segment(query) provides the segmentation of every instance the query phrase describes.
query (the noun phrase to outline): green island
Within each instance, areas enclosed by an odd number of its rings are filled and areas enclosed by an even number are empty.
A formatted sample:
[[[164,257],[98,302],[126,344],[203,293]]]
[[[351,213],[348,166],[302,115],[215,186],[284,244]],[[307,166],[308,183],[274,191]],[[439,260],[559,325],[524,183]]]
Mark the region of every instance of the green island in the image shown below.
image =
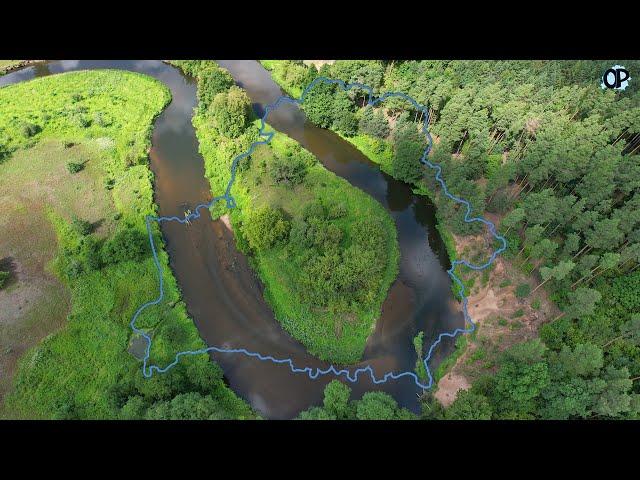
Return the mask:
[[[240,164],[232,191],[238,207],[232,210],[230,216],[239,250],[251,255],[252,264],[265,286],[265,297],[284,328],[318,358],[342,364],[354,363],[361,358],[367,339],[374,327],[387,292],[398,273],[399,252],[393,220],[378,202],[323,167],[314,156],[289,137],[277,133],[269,145],[260,146],[251,157]],[[199,79],[198,90],[199,104],[193,120],[205,162],[205,172],[214,193],[224,191],[229,180],[232,159],[257,139],[259,123],[252,111],[250,101],[244,90],[234,85],[231,75],[212,61],[176,61],[175,64]],[[225,205],[215,205],[214,216],[223,214]]]
[[[110,419],[145,418],[255,418],[251,408],[224,385],[220,368],[203,355],[188,358],[167,374],[143,379],[139,362],[128,350],[131,340],[130,319],[139,305],[157,296],[157,273],[151,255],[143,216],[154,213],[152,177],[147,158],[153,121],[171,99],[169,90],[153,78],[125,71],[103,70],[68,73],[37,79],[0,89],[0,222],[1,228],[0,249],[21,252],[14,261],[30,280],[27,285],[9,278],[3,288],[12,295],[14,303],[0,306],[17,320],[0,325],[0,349],[22,354],[16,366],[11,360],[2,366],[12,375],[2,376],[2,392],[5,396],[1,414],[4,418]],[[154,337],[150,360],[163,365],[172,361],[177,351],[200,348],[204,345],[183,304],[164,249],[158,227],[154,225],[154,239],[163,266],[166,301],[143,314],[138,323]],[[24,313],[13,311],[17,299]]]

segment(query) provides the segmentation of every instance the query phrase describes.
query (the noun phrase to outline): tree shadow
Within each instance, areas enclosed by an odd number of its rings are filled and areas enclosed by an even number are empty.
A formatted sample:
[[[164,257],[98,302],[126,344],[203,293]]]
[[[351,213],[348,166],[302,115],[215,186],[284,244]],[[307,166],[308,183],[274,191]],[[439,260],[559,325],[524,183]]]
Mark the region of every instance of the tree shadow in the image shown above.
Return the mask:
[[[104,218],[101,218],[96,221],[91,223],[91,233],[93,233],[97,231],[103,224],[104,222]]]
[[[14,257],[5,257],[0,260],[0,272],[8,272],[9,274],[8,278],[5,279],[1,289],[7,288],[17,282],[18,279],[16,274],[17,268]]]

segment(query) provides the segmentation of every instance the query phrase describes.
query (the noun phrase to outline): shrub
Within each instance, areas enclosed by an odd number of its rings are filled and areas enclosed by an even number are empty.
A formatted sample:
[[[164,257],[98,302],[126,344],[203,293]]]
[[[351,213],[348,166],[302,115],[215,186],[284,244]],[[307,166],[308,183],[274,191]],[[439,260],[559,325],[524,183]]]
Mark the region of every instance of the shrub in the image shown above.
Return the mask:
[[[344,202],[337,202],[330,205],[328,209],[327,217],[332,220],[334,219],[343,218],[347,213],[347,208]]]
[[[388,122],[381,111],[376,111],[371,107],[366,107],[360,119],[358,127],[360,132],[364,133],[377,138],[384,139],[388,137],[390,131]]]
[[[501,214],[507,211],[512,204],[510,197],[508,193],[504,191],[501,191],[494,194],[487,206],[487,211],[492,213],[496,213]]]
[[[91,223],[87,221],[77,218],[72,219],[72,226],[79,234],[84,236],[88,235],[92,232],[93,228]]]
[[[290,230],[290,223],[285,219],[282,211],[268,206],[264,206],[250,213],[247,223],[243,224],[243,232],[251,248],[257,251],[264,250],[272,247],[277,243],[287,238]]]
[[[530,290],[530,285],[526,283],[525,283],[518,285],[516,289],[515,290],[515,294],[517,298],[523,298],[527,297],[530,293],[531,289]]]
[[[147,252],[148,238],[143,233],[136,229],[127,227],[116,234],[112,239],[105,243],[102,249],[102,259],[105,264],[113,264],[124,261],[131,260],[136,260],[142,257]]]
[[[41,128],[37,125],[30,123],[24,123],[21,128],[23,136],[27,138],[29,138],[35,135],[41,131]]]
[[[10,272],[6,271],[0,271],[0,289],[2,289],[5,285],[6,282],[10,275]]]
[[[110,126],[112,122],[108,119],[106,117],[103,113],[99,112],[94,113],[94,117],[93,121],[99,126],[102,127],[106,127]]]
[[[286,159],[276,158],[271,162],[270,171],[270,175],[274,182],[278,184],[297,185],[303,183],[307,173],[307,168],[304,161],[297,157],[291,157]]]
[[[84,164],[82,163],[69,162],[68,164],[67,162],[67,170],[72,174],[74,174],[79,172],[84,169]]]
[[[416,183],[423,175],[423,171],[419,161],[425,149],[426,142],[417,129],[415,123],[408,121],[398,127],[394,134],[394,146],[393,169],[394,176],[408,183]]]
[[[72,116],[73,120],[73,123],[82,128],[87,128],[91,125],[91,121],[86,115],[82,114],[76,114]]]

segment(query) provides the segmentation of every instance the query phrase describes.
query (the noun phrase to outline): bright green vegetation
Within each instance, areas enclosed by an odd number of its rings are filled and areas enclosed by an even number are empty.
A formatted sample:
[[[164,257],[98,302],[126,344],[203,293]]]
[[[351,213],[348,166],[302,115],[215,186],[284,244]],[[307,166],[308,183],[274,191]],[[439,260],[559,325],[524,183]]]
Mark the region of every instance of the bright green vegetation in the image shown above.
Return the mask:
[[[461,396],[461,405],[452,408],[462,419],[473,401],[484,418],[490,401],[494,418],[634,418],[638,415],[637,396],[640,391],[640,351],[632,335],[622,333],[639,309],[630,297],[638,298],[637,271],[640,261],[640,89],[632,84],[623,92],[599,89],[599,77],[614,61],[346,61],[322,66],[320,75],[368,84],[377,92],[402,91],[430,108],[430,130],[435,140],[431,161],[441,164],[449,191],[470,201],[474,212],[497,215],[500,232],[508,237],[507,259],[537,280],[536,288],[518,287],[518,296],[532,298],[546,287],[561,310],[561,316],[542,329],[542,343],[518,346],[504,354],[493,381],[482,379],[473,394]],[[341,133],[390,174],[432,193],[443,229],[461,236],[482,233],[482,225],[463,223],[464,209],[444,199],[431,174],[422,179],[416,166],[418,143],[414,136],[422,117],[405,102],[393,100],[371,111],[361,93],[333,95],[334,86],[317,87],[303,108],[313,122]],[[571,373],[566,359],[588,350],[597,360],[582,373]],[[374,137],[391,146],[394,154],[376,152]],[[272,61],[266,67],[285,71],[289,68]],[[640,68],[638,62],[624,61],[626,68]],[[279,75],[276,80],[293,82],[294,77]],[[305,66],[300,62],[279,62],[296,64],[296,71]],[[605,347],[610,338],[621,338]],[[612,300],[624,298],[619,306]],[[299,73],[294,78],[307,78]]]
[[[0,270],[0,289],[2,289],[10,276],[10,272],[8,271],[4,271]]]
[[[355,362],[361,357],[367,339],[373,328],[388,289],[398,273],[399,252],[394,222],[380,204],[361,191],[325,169],[314,156],[285,135],[277,134],[269,146],[260,146],[250,158],[240,163],[232,192],[239,207],[230,212],[239,249],[252,255],[252,264],[265,285],[265,297],[286,330],[320,358],[341,363]],[[213,88],[213,81],[203,81],[206,76],[216,76],[219,92],[215,95],[198,94],[202,99],[211,98],[209,102],[201,100],[194,121],[205,161],[205,169],[215,196],[225,190],[230,174],[230,161],[256,140],[259,122],[254,118],[245,92],[232,84],[227,72],[208,62],[177,62],[183,69],[199,78],[199,89]],[[222,204],[214,213],[224,212]]]
[[[366,392],[360,400],[350,401],[351,388],[335,379],[326,386],[324,393],[323,407],[313,407],[300,413],[298,419],[303,420],[401,420],[412,420],[417,418],[413,413],[406,409],[400,408],[391,396],[383,392]]]
[[[301,62],[286,62],[275,60],[260,60],[261,64],[267,69],[271,71],[272,76],[275,81],[281,85],[287,94],[294,98],[298,98],[302,93],[305,86],[313,80],[313,73]]]
[[[6,397],[2,416],[16,418],[246,418],[254,416],[249,407],[224,385],[221,369],[206,356],[188,357],[168,373],[144,380],[140,363],[127,349],[142,350],[132,337],[129,322],[138,306],[158,296],[158,279],[148,243],[144,215],[156,213],[147,156],[153,120],[171,99],[169,90],[151,77],[120,71],[99,70],[51,76],[0,89],[0,145],[5,153],[0,168],[0,192],[20,199],[1,216],[15,219],[5,226],[10,249],[26,268],[37,256],[40,267],[56,274],[57,283],[33,299],[39,304],[68,290],[70,297],[70,311],[40,310],[35,322],[45,322],[48,315],[67,315],[67,323],[21,357],[13,388]],[[203,348],[203,343],[185,309],[165,254],[159,230],[154,224],[153,236],[164,271],[165,302],[144,312],[137,323],[154,337],[150,363],[164,365],[173,360],[176,351]],[[66,301],[54,302],[55,308],[65,307]],[[25,241],[30,234],[35,242]],[[43,246],[38,236],[48,241]],[[23,221],[27,230],[19,230]]]

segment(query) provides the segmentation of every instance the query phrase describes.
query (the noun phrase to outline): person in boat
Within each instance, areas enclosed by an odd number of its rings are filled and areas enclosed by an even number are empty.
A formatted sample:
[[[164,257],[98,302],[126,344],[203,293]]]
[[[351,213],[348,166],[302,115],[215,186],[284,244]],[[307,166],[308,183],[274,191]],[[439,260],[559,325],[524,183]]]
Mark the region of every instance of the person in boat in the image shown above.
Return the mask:
[[[190,209],[187,209],[184,213],[186,224],[190,225],[190,221],[189,218],[191,214],[192,213]]]

